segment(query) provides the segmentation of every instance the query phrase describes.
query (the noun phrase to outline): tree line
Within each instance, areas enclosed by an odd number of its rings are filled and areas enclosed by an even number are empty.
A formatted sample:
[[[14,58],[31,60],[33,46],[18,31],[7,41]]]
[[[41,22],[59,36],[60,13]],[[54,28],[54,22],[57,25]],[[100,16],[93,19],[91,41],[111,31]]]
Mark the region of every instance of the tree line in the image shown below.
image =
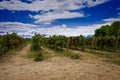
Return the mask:
[[[67,37],[63,35],[58,35],[60,36],[55,35],[48,37],[42,36],[39,34],[35,34],[32,38],[31,40],[32,44],[32,50],[37,50],[41,49],[41,46],[43,46],[59,51],[63,50],[63,48],[72,49],[76,49],[84,51],[86,47],[87,48],[92,49],[106,50],[113,51],[120,50],[120,22],[118,21],[116,22],[114,22],[110,25],[104,25],[100,27],[101,28],[95,30],[95,34],[91,37],[84,37],[83,35],[72,37]]]
[[[104,25],[99,28],[100,29],[95,30],[95,35],[93,36],[94,42],[94,49],[110,50],[114,50],[112,51],[116,50],[120,50],[120,22],[118,21],[116,22],[114,22],[110,25]]]

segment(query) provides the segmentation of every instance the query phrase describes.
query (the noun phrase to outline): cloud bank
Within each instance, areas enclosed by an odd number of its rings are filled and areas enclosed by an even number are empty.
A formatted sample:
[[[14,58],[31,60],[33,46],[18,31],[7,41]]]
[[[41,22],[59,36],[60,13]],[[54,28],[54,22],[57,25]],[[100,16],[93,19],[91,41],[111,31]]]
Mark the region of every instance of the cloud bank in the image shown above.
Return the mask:
[[[12,32],[17,32],[18,34],[19,35],[25,37],[30,37],[34,35],[36,33],[40,34],[44,35],[43,34],[48,36],[57,35],[73,36],[77,36],[82,35],[86,36],[90,34],[92,34],[90,35],[94,34],[94,31],[99,28],[99,27],[103,25],[108,25],[112,23],[99,24],[95,24],[90,26],[79,26],[74,28],[70,28],[66,25],[65,24],[57,26],[47,27],[48,28],[42,27],[41,27],[38,25],[29,24],[25,24],[17,22],[0,22],[0,34],[5,34],[7,32],[11,33]]]

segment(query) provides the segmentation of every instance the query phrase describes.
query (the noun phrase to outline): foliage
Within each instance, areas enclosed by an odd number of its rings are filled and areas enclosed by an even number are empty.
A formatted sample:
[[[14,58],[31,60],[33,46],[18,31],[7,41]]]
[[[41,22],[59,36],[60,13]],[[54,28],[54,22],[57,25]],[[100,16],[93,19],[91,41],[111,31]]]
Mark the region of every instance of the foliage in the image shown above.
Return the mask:
[[[32,37],[31,41],[31,45],[32,43],[31,48],[32,50],[37,51],[41,49],[42,41],[41,35],[37,34],[36,34]]]
[[[115,22],[110,25],[105,25],[100,27],[99,29],[95,30],[95,35],[94,36],[96,40],[95,39],[96,43],[96,44],[93,45],[96,46],[96,49],[109,50],[113,50],[111,51],[115,50],[113,51],[120,49],[120,22],[118,21],[116,22]]]
[[[53,35],[55,36],[50,37],[48,41],[48,47],[49,47],[55,50],[59,50],[59,51],[63,50],[63,47],[65,47],[67,42],[66,40],[68,39],[66,37],[61,35],[57,36]]]
[[[23,38],[19,36],[15,33],[9,34],[8,32],[7,34],[0,36],[0,55],[4,54],[10,50],[15,49],[13,48],[18,48],[18,47],[26,42],[27,41]]]
[[[37,54],[34,60],[37,61],[43,61],[44,59],[44,57],[42,53],[38,53],[40,54]]]
[[[84,36],[80,35],[81,36],[73,37],[68,38],[70,39],[69,44],[69,48],[74,49],[79,49],[83,51],[85,47],[85,40]]]
[[[57,51],[61,51],[64,49],[62,48],[73,49],[77,49],[83,51],[86,49],[84,48],[97,49],[102,50],[115,51],[120,49],[120,22],[118,21],[116,22],[115,22],[110,25],[104,25],[100,27],[101,28],[95,30],[95,34],[91,37],[85,37],[81,35],[79,36],[68,37],[61,35],[58,36],[54,35],[50,37],[47,38],[43,36],[37,35],[33,36],[32,39],[32,49],[37,50],[39,50],[41,46],[46,46]]]
[[[84,38],[81,34],[79,37],[79,45],[81,45],[81,50],[84,51],[85,44],[84,39]]]
[[[73,54],[71,56],[72,59],[79,59],[80,57],[81,56],[77,53]]]
[[[56,55],[62,57],[70,57],[72,59],[79,59],[80,58],[80,54],[79,53],[75,53],[75,52],[71,50],[67,50],[65,49],[64,51],[60,51],[58,52],[58,51],[54,53],[58,53]]]
[[[90,53],[96,55],[98,57],[104,58],[104,62],[105,61],[115,64],[120,65],[120,52],[116,53],[117,52],[111,52],[98,50],[94,50],[86,49],[85,51],[86,53]]]

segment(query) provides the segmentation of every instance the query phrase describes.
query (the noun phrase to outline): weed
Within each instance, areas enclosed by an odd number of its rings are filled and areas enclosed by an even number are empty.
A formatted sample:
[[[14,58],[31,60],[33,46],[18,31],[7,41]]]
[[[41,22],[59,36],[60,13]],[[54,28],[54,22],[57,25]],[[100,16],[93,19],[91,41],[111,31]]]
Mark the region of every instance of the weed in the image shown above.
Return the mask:
[[[42,53],[38,53],[40,54],[36,55],[35,59],[33,60],[38,61],[43,61],[44,59],[44,57]]]
[[[73,54],[70,56],[72,59],[79,59],[80,57],[81,56],[77,53]]]
[[[106,58],[105,61],[108,62],[115,64],[120,65],[120,53],[114,52],[103,51],[97,50],[91,50],[87,49],[86,51],[85,49],[85,52],[93,54],[101,58]]]

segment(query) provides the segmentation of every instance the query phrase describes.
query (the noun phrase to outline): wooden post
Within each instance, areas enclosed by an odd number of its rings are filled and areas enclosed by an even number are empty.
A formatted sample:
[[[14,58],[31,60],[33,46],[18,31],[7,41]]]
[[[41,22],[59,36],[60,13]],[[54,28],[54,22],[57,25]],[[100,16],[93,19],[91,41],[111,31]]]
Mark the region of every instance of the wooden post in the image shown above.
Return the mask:
[[[91,46],[92,48],[91,47],[92,51],[94,49],[94,45],[95,37],[92,38]]]
[[[69,36],[67,43],[67,51],[69,48],[70,38]]]

